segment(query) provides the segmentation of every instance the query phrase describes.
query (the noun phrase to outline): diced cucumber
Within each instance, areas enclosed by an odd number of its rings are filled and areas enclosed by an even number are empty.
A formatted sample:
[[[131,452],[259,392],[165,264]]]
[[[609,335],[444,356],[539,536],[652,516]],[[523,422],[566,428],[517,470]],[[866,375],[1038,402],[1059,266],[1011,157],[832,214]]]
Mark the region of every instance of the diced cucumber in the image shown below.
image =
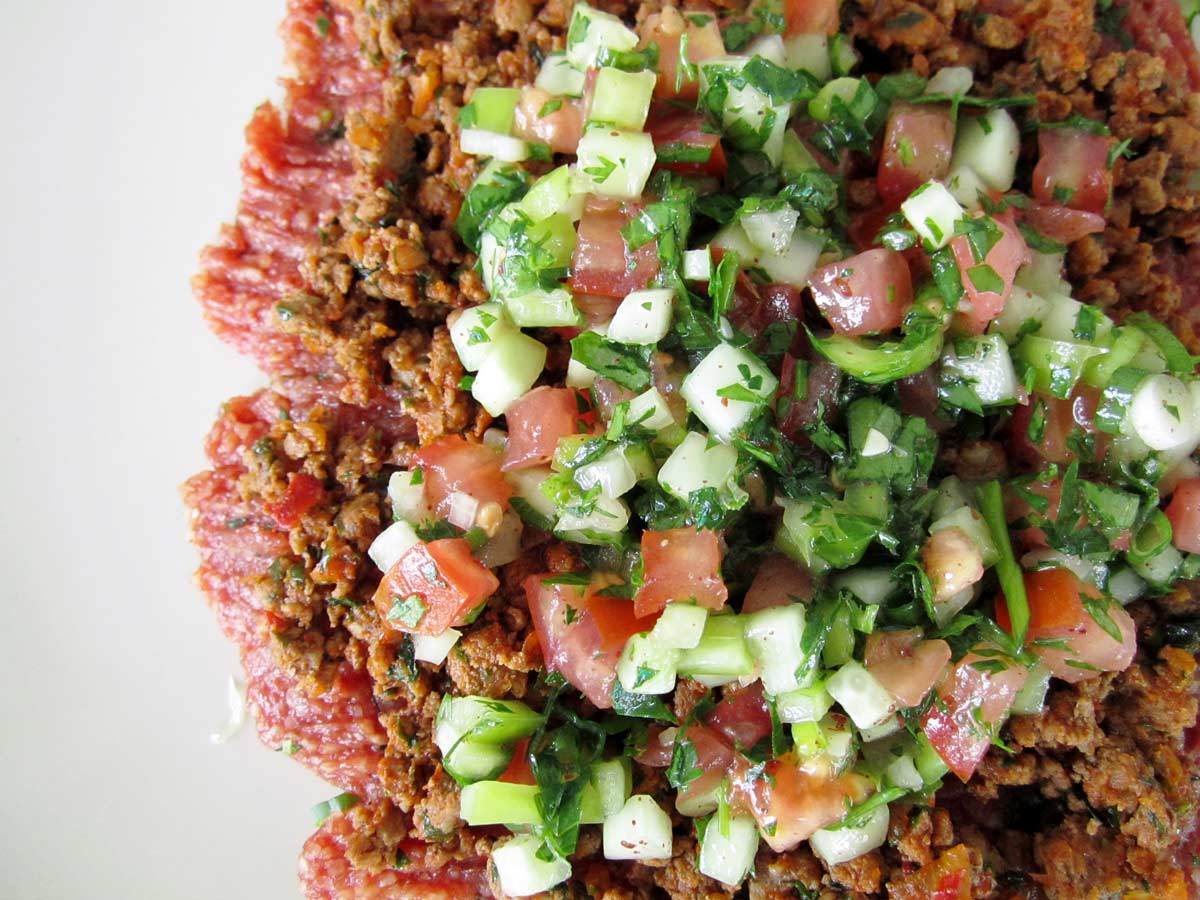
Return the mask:
[[[484,545],[475,552],[475,558],[486,567],[493,569],[506,565],[516,560],[521,554],[521,543],[523,532],[523,521],[519,513],[511,509],[505,511],[494,533],[490,535]]]
[[[826,688],[858,728],[863,729],[875,727],[885,722],[896,711],[896,700],[863,665],[854,660],[848,660],[827,681]]]
[[[639,483],[657,480],[657,464],[653,454],[644,443],[624,445],[621,450],[634,473],[636,479]]]
[[[504,825],[530,825],[539,823],[543,820],[538,810],[537,799],[539,791],[536,785],[516,784],[498,781],[481,781],[463,786],[460,793],[460,816],[469,826]]]
[[[663,339],[670,330],[674,293],[672,289],[647,289],[632,292],[619,304],[608,327],[608,338],[621,343],[637,345],[653,345]]]
[[[710,246],[723,250],[736,252],[743,265],[757,264],[759,253],[758,248],[751,243],[740,223],[735,220],[718,231],[712,240]]]
[[[1020,715],[1037,715],[1041,713],[1045,705],[1045,700],[1048,692],[1051,672],[1040,664],[1035,664],[1030,669],[1027,677],[1023,685],[1018,691],[1014,699],[1011,712]]]
[[[982,197],[986,197],[988,192],[987,186],[979,176],[969,167],[961,165],[949,170],[945,183],[948,191],[966,210],[973,212],[979,211],[982,207]]]
[[[832,69],[827,35],[821,34],[804,34],[791,36],[785,40],[785,63],[788,68],[806,71],[822,82],[829,80],[832,74]]]
[[[854,732],[842,725],[831,716],[827,716],[819,723],[810,722],[796,723],[791,726],[793,741],[799,755],[805,760],[823,759],[836,771],[842,771],[857,755]]]
[[[1038,331],[1050,311],[1050,303],[1044,297],[1018,285],[1013,288],[1001,314],[992,323],[989,330],[1002,336],[1010,344],[1016,344],[1020,336]]]
[[[1169,544],[1158,553],[1148,558],[1142,559],[1127,558],[1134,572],[1150,585],[1156,588],[1165,588],[1170,586],[1175,579],[1184,559],[1181,553],[1173,546]]]
[[[1130,568],[1118,568],[1110,574],[1107,586],[1109,594],[1121,604],[1126,605],[1144,596],[1148,588],[1147,583]]]
[[[878,482],[856,481],[846,485],[843,499],[847,512],[886,524],[890,519],[890,495],[887,486]],[[867,439],[863,444],[864,456],[870,456],[865,451],[870,448],[870,444],[883,435],[873,428],[868,430]],[[891,450],[891,444],[884,438],[886,445],[885,453]]]
[[[616,16],[596,9],[581,0],[575,1],[568,31],[566,54],[570,63],[580,70],[585,70],[596,66],[602,51],[629,51],[636,48],[639,36],[630,29]]]
[[[754,660],[750,654],[744,635],[744,622],[741,616],[729,615],[711,616],[707,619],[702,637],[696,647],[680,651],[677,669],[678,674],[689,676],[709,676],[734,679],[750,675],[754,670]]]
[[[676,680],[676,666],[679,660],[679,650],[661,646],[648,633],[634,635],[628,639],[617,664],[617,674],[622,687],[627,692],[637,694],[664,694],[674,689]]]
[[[729,818],[727,832],[723,832],[717,816],[709,821],[701,844],[698,869],[701,873],[730,887],[735,887],[741,884],[753,868],[760,838],[755,820],[751,816],[735,815]]]
[[[494,417],[503,415],[511,404],[531,389],[544,369],[547,352],[546,345],[522,333],[514,331],[499,336],[491,342],[491,352],[482,363],[474,380],[471,391],[474,398]]]
[[[573,357],[568,361],[568,367],[564,382],[567,387],[582,389],[590,388],[594,384],[596,377],[596,373]]]
[[[860,729],[860,738],[863,743],[872,743],[895,735],[903,729],[904,723],[900,716],[892,715],[876,726]]]
[[[480,696],[460,696],[443,695],[435,720],[435,742],[444,754],[456,741],[465,736],[475,742],[494,745],[511,743],[534,732],[544,721],[543,716],[522,702],[513,700],[497,700]]]
[[[923,733],[917,733],[916,738],[916,754],[914,760],[916,766],[924,781],[926,787],[931,787],[950,771],[946,764]]]
[[[832,75],[842,77],[849,75],[861,60],[861,56],[854,46],[851,37],[847,34],[838,32],[831,37],[829,43],[829,53]]]
[[[1151,449],[1160,451],[1172,449],[1186,441],[1194,441],[1196,428],[1194,407],[1189,389],[1184,383],[1174,376],[1165,374],[1156,374],[1148,377],[1134,390],[1125,422],[1133,433]]]
[[[567,289],[560,288],[548,291],[539,289],[525,294],[506,298],[504,305],[514,323],[521,327],[570,327],[582,325],[584,321],[583,315],[576,307],[571,293]]]
[[[585,491],[599,484],[603,496],[612,499],[622,496],[637,484],[637,476],[621,447],[614,447],[597,459],[578,468],[574,474],[575,482]]]
[[[506,746],[484,743],[464,738],[452,743],[443,753],[442,763],[445,771],[461,784],[468,784],[478,781],[494,779],[504,771],[511,761],[512,751]]]
[[[1015,285],[1042,296],[1059,295],[1070,295],[1071,285],[1062,278],[1065,261],[1065,253],[1046,253],[1030,249],[1031,262],[1019,269],[1015,278]]]
[[[1024,337],[1013,351],[1013,356],[1034,371],[1034,389],[1065,399],[1081,378],[1084,369],[1090,359],[1107,353],[1107,349],[1093,345],[1071,341],[1057,341],[1030,334]]]
[[[418,524],[432,517],[433,513],[426,498],[423,474],[418,469],[397,471],[388,478],[388,495],[392,506],[393,516],[413,524]]]
[[[661,647],[679,650],[694,649],[701,641],[709,611],[692,603],[678,602],[669,602],[650,633],[651,640]]]
[[[520,99],[521,91],[515,88],[481,86],[475,89],[470,101],[463,110],[463,114],[473,121],[473,128],[504,135],[511,133],[515,115],[515,109]]]
[[[853,101],[860,88],[860,79],[851,77],[841,77],[833,80],[824,85],[818,93],[808,102],[808,113],[814,119],[820,122],[826,122],[830,120],[833,114],[833,102],[835,98],[848,105]]]
[[[702,282],[710,280],[712,272],[712,257],[709,246],[694,250],[685,250],[683,254],[682,275],[685,280]]]
[[[991,536],[990,529],[978,511],[969,506],[962,506],[930,523],[929,530],[931,535],[946,528],[958,527],[980,551],[984,568],[995,565],[999,557],[999,552]]]
[[[1111,344],[1108,354],[1091,358],[1085,366],[1082,378],[1085,383],[1102,390],[1110,383],[1117,370],[1131,364],[1142,349],[1146,339],[1143,333],[1136,328],[1123,326],[1112,329],[1110,337]]]
[[[526,142],[518,138],[477,128],[467,128],[460,131],[460,145],[463,152],[468,154],[491,158],[505,162],[520,162],[529,158],[529,148]]]
[[[510,897],[525,897],[545,892],[569,878],[572,871],[571,864],[561,857],[551,854],[548,860],[542,857],[543,841],[533,833],[514,837],[491,852],[491,864],[494,868],[502,891]]]
[[[664,397],[656,388],[652,387],[630,400],[626,421],[630,424],[639,426],[652,431],[659,431],[677,424],[675,419]]]
[[[750,352],[722,342],[716,346],[684,380],[680,390],[690,409],[710,430],[717,438],[728,441],[741,426],[745,424],[773,397],[778,386],[778,380],[766,365]]]
[[[602,67],[597,71],[588,121],[631,131],[639,131],[644,127],[657,77],[653,71],[628,72],[613,67]]]
[[[602,824],[606,816],[602,806],[600,796],[594,782],[589,780],[584,786],[581,795],[580,824],[587,825]]]
[[[428,662],[435,665],[440,665],[444,662],[450,651],[457,643],[463,634],[455,628],[448,628],[439,635],[412,634],[411,638],[413,645],[413,655],[416,660]]]
[[[789,205],[779,210],[760,210],[741,217],[739,221],[748,239],[763,254],[780,256],[788,250],[799,220],[799,213]]]
[[[1017,380],[1007,345],[1000,335],[987,335],[973,338],[961,338],[946,344],[941,361],[941,377],[943,384],[949,386],[958,382],[965,383],[982,406],[991,406],[1016,402]]]
[[[781,694],[776,699],[776,706],[780,720],[785,723],[816,723],[821,721],[832,707],[833,701],[822,681],[810,686]]]
[[[805,662],[801,647],[806,618],[804,606],[800,602],[787,605],[760,610],[747,617],[745,623],[745,637],[751,654],[759,664],[760,676],[765,692],[771,697],[802,688],[796,673]]]
[[[452,342],[465,370],[472,372],[477,371],[483,364],[498,339],[505,335],[516,332],[504,309],[499,303],[489,302],[465,309],[449,319],[449,331]]]
[[[873,811],[865,824],[858,827],[843,827],[818,830],[808,839],[813,852],[830,866],[838,865],[857,858],[883,845],[886,839],[890,821],[889,808],[885,803]]]
[[[628,860],[669,859],[672,852],[672,827],[670,818],[650,795],[641,794],[630,797],[619,812],[605,819],[603,826],[603,856],[609,860]]]
[[[602,813],[605,818],[617,814],[622,808],[632,792],[632,773],[631,762],[628,757],[621,756],[596,763],[592,768],[591,779],[596,788]]]
[[[1113,321],[1093,307],[1089,308],[1090,314],[1096,316],[1094,326],[1095,338],[1085,338],[1077,335],[1081,314],[1085,309],[1085,305],[1059,293],[1044,296],[1049,306],[1042,318],[1042,324],[1037,334],[1050,339],[1066,341],[1084,341],[1105,344],[1113,328]]]
[[[675,801],[675,808],[683,816],[690,818],[700,818],[710,814],[717,810],[720,805],[722,795],[726,790],[725,783],[718,783],[708,790],[703,792],[678,792]]]
[[[936,181],[930,181],[915,190],[901,205],[901,211],[910,225],[931,249],[939,249],[947,245],[954,235],[956,223],[964,216],[965,210],[943,184]]]
[[[889,764],[885,772],[886,780],[890,785],[912,791],[920,791],[924,786],[924,780],[917,768],[911,755],[901,755]]]
[[[783,178],[788,181],[796,180],[803,172],[820,170],[820,164],[795,132],[789,130],[784,137],[781,162]]]
[[[822,651],[822,662],[826,668],[836,668],[853,659],[856,641],[856,636],[850,620],[849,610],[843,606],[834,617],[830,625]]]
[[[965,96],[970,92],[974,82],[972,69],[964,66],[954,66],[940,69],[931,77],[926,85],[924,93],[930,95]]]
[[[535,182],[517,205],[535,223],[556,215],[564,215],[570,221],[576,221],[582,212],[583,196],[573,192],[573,180],[570,167],[563,165],[552,171]]]
[[[939,628],[944,628],[960,612],[975,599],[975,587],[968,587],[945,599],[934,601],[934,619]]]
[[[695,432],[690,432],[662,465],[658,474],[658,481],[671,495],[686,501],[693,492],[707,488],[714,488],[720,491],[729,488],[735,475],[737,464],[737,450],[727,444],[711,442],[706,437]]]
[[[778,34],[763,34],[753,40],[744,51],[745,55],[752,58],[757,56],[767,60],[781,67],[786,66],[786,51],[783,37]]]
[[[641,196],[657,158],[652,138],[647,133],[624,131],[602,127],[591,127],[585,133],[578,144],[576,170],[582,178],[588,192],[623,199],[635,199]]]
[[[973,495],[965,484],[957,476],[951,475],[945,478],[938,484],[931,510],[931,516],[935,521],[961,507],[974,505]]]
[[[368,549],[368,555],[381,571],[386,572],[410,549],[421,541],[412,526],[407,521],[399,520],[394,522],[380,533]]]
[[[561,95],[571,97],[579,97],[583,95],[586,79],[584,71],[573,66],[564,53],[555,53],[547,56],[534,83],[537,88],[544,90],[552,95]]]
[[[858,567],[839,574],[832,579],[832,584],[840,589],[847,590],[864,603],[871,606],[881,605],[896,592],[898,585],[894,578],[892,569],[884,567]]]
[[[590,545],[602,545],[618,543],[628,524],[630,513],[629,508],[622,500],[610,498],[601,495],[596,501],[592,512],[586,515],[580,515],[570,512],[565,512],[561,515],[555,528],[555,534],[562,539]]]
[[[512,504],[524,521],[531,526],[545,530],[552,530],[557,519],[557,510],[553,501],[542,492],[541,485],[554,473],[547,466],[527,469],[513,470],[505,473],[505,478],[514,488],[516,492],[514,499],[521,502]]]
[[[1006,192],[1012,188],[1020,146],[1020,134],[1015,122],[1006,109],[994,108],[975,118],[959,117],[951,168],[965,167],[973,170],[988,187],[995,191]]]

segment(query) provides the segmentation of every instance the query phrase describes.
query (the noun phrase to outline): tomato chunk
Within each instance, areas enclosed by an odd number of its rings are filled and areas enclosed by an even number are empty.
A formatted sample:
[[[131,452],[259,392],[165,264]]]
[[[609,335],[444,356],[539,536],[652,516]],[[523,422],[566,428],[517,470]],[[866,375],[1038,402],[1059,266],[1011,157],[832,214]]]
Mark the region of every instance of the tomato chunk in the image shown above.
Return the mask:
[[[692,64],[724,54],[726,49],[715,17],[709,15],[702,25],[681,14],[675,7],[667,6],[662,11],[648,16],[639,28],[641,39],[639,46],[644,48],[653,45],[659,47],[658,76],[654,94],[656,98],[694,100],[698,97],[699,83],[697,76],[690,77],[679,71],[682,41],[686,34],[686,59]]]
[[[944,180],[948,172],[953,149],[955,125],[949,110],[938,106],[897,103],[892,107],[884,136],[877,177],[878,195],[889,210],[894,210],[919,186],[930,180]]]
[[[1068,398],[1058,398],[1038,393],[1030,395],[1029,402],[1015,405],[1008,429],[1008,444],[1012,456],[1031,467],[1039,468],[1046,462],[1066,464],[1076,459],[1077,455],[1069,443],[1072,433],[1079,430],[1095,438],[1097,454],[1101,458],[1110,441],[1095,425],[1095,417],[1100,395],[1098,391],[1085,385],[1078,385]],[[1030,431],[1035,413],[1043,424],[1030,438]]]
[[[694,813],[698,805],[716,805],[711,796],[728,775],[731,768],[740,757],[731,747],[726,736],[707,726],[695,724],[687,726],[676,739],[688,741],[696,752],[697,764],[701,771],[700,775],[680,790],[676,803],[678,810]]]
[[[634,251],[630,250],[620,231],[641,212],[641,206],[635,203],[615,204],[590,197],[579,225],[570,285],[574,292],[618,298],[623,298],[634,290],[644,289],[658,273],[659,265],[656,242],[652,241]]]
[[[721,143],[719,134],[711,130],[702,114],[670,107],[653,108],[645,128],[653,140],[662,167],[681,174],[690,175],[706,174],[721,178],[726,174],[727,162]]]
[[[873,676],[906,708],[918,706],[929,691],[939,680],[951,658],[951,648],[944,640],[921,640],[922,634],[917,628],[900,631],[875,631],[868,637],[865,650],[865,664]]]
[[[950,246],[961,273],[966,298],[954,320],[959,329],[968,333],[982,334],[991,320],[1000,315],[1011,293],[1017,270],[1031,260],[1027,245],[1009,214],[1002,214],[991,219],[1000,230],[1001,235],[982,259],[977,261],[970,239],[965,235],[958,235],[951,240]]]
[[[1028,669],[1010,663],[999,671],[992,671],[998,660],[992,653],[982,650],[982,654],[972,651],[947,672],[937,689],[940,702],[933,703],[922,720],[925,735],[947,766],[965,782],[970,779],[991,744],[991,730],[1000,724],[1007,715],[1017,692],[1028,677]]]
[[[833,35],[837,33],[839,26],[839,7],[838,0],[785,0],[784,11],[786,23],[786,33],[788,37],[801,34],[818,34]]]
[[[1103,672],[1124,670],[1131,663],[1136,649],[1136,631],[1133,621],[1124,609],[1106,599],[1097,588],[1081,580],[1072,572],[1063,568],[1051,568],[1026,573],[1024,579],[1030,614],[1027,640],[1044,665],[1058,678],[1073,683],[1097,677]],[[1011,633],[1011,622],[1006,601],[1001,595],[996,604],[997,623]]]
[[[891,250],[877,247],[815,270],[809,280],[816,305],[837,333],[847,335],[861,335],[889,331],[900,326],[912,302],[912,285],[910,271],[902,255]]]
[[[414,456],[423,471],[427,499],[439,517],[448,515],[451,495],[457,491],[469,494],[482,504],[493,502],[506,505],[514,490],[504,479],[501,470],[501,457],[494,449],[480,444],[469,442],[459,435],[447,435],[419,450]]]
[[[601,595],[597,592],[613,583],[609,580],[597,580],[588,586],[555,583],[555,575],[548,573],[529,576],[523,583],[546,668],[559,673],[584,694],[599,709],[611,708],[611,691],[616,678],[616,665],[624,645],[631,636],[653,628],[655,617],[638,618],[629,600]]]
[[[639,618],[659,612],[670,602],[694,602],[708,609],[719,610],[728,598],[728,590],[720,574],[721,552],[720,541],[715,531],[686,527],[662,531],[647,531],[642,534],[641,544],[644,569],[643,583],[634,598],[634,611]]]
[[[1172,544],[1183,552],[1200,553],[1200,477],[1181,480],[1176,486],[1172,498],[1165,511],[1173,529]]]
[[[298,524],[305,513],[324,499],[324,487],[318,479],[305,472],[296,472],[291,476],[283,497],[278,501],[266,505],[265,510],[280,527],[291,528]]]
[[[811,600],[814,592],[812,575],[787,557],[779,554],[774,554],[763,560],[743,600],[742,613],[749,614],[762,609],[787,605],[794,602]]]
[[[1103,214],[1108,204],[1112,188],[1112,172],[1108,164],[1108,155],[1113,143],[1112,136],[1096,134],[1077,128],[1043,128],[1038,133],[1039,159],[1033,172],[1033,193],[1036,200],[1043,204],[1057,204],[1096,214]]]
[[[448,628],[462,623],[468,615],[499,588],[499,580],[489,569],[473,558],[469,543],[460,537],[416,544],[400,558],[385,575],[374,596],[374,603],[385,624],[397,631],[439,636]]]
[[[548,145],[554,153],[572,154],[576,152],[583,130],[583,114],[577,102],[564,97],[554,97],[546,91],[536,87],[525,87],[515,111],[514,124],[514,134],[528,141]],[[558,106],[551,110],[553,100],[558,100]]]
[[[577,394],[573,389],[542,386],[533,389],[520,398],[507,410],[508,439],[503,456],[502,470],[509,471],[543,465],[551,460],[558,442],[562,438],[580,432],[580,414]]]
[[[723,699],[713,708],[706,721],[709,726],[721,734],[737,748],[747,750],[753,748],[757,743],[771,734],[772,722],[760,681],[743,688],[726,688]]]
[[[1025,221],[1036,231],[1050,239],[1065,244],[1071,244],[1087,235],[1102,232],[1107,224],[1103,215],[1058,205],[1038,205],[1028,211]]]

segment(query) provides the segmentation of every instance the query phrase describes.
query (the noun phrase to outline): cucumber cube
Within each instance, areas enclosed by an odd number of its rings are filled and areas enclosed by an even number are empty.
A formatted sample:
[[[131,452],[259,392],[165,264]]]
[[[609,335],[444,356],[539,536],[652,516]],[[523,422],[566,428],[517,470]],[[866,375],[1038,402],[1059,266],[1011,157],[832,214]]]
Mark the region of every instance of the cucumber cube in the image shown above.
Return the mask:
[[[811,850],[829,866],[835,866],[852,860],[882,846],[886,839],[890,820],[888,805],[882,805],[873,812],[866,823],[859,827],[838,827],[818,830],[809,839]]]
[[[623,690],[636,694],[665,694],[674,689],[676,680],[676,667],[679,656],[678,650],[661,646],[647,633],[634,635],[628,639],[617,664],[617,674]]]
[[[568,30],[566,54],[570,64],[581,70],[595,67],[604,51],[622,52],[635,49],[638,42],[638,35],[630,29],[616,16],[596,9],[581,0],[576,0]]]
[[[507,135],[511,133],[515,115],[515,109],[520,99],[521,91],[515,88],[493,87],[479,87],[474,92],[471,100],[464,109],[464,114],[474,120],[471,127],[503,135]]]
[[[557,96],[581,97],[583,93],[586,80],[585,72],[573,66],[564,53],[555,53],[547,57],[535,81],[535,87]]]
[[[716,346],[684,380],[680,392],[693,413],[705,423],[716,437],[728,442],[740,427],[744,425],[773,397],[779,382],[767,366],[751,353],[723,342]]]
[[[468,154],[491,158],[505,162],[518,162],[526,160],[529,155],[528,143],[518,138],[477,128],[465,128],[460,133],[460,145],[463,152]]]
[[[785,723],[816,723],[821,721],[832,707],[833,700],[822,682],[811,686],[780,694],[776,699],[776,706],[780,720]]]
[[[544,717],[522,702],[511,700],[496,700],[479,696],[456,696],[444,695],[435,718],[435,742],[444,754],[463,737],[482,744],[508,744],[533,733],[544,721]]]
[[[705,436],[690,431],[664,463],[658,472],[658,482],[672,495],[682,500],[687,500],[693,492],[706,488],[715,488],[720,491],[730,487],[736,473],[737,463],[737,451],[727,444],[715,443],[710,446],[709,441]]]
[[[691,603],[672,602],[667,605],[650,633],[650,639],[660,647],[683,650],[695,648],[700,643],[708,616],[708,610]]]
[[[545,345],[518,331],[504,334],[492,341],[492,350],[480,367],[472,387],[472,395],[492,417],[500,416],[519,398],[531,389],[544,369],[547,352]]]
[[[533,221],[538,222],[557,214],[566,215],[570,221],[577,220],[582,212],[582,195],[574,194],[572,174],[569,166],[564,165],[559,167],[538,180],[518,203],[519,208]]]
[[[533,825],[542,821],[537,804],[538,789],[536,785],[515,784],[498,781],[480,781],[463,787],[460,794],[460,816],[469,826],[504,825]]]
[[[411,524],[403,520],[398,520],[381,532],[368,549],[368,555],[380,570],[386,573],[411,548],[421,542]]]
[[[789,247],[799,220],[799,213],[789,205],[780,210],[762,210],[742,216],[739,221],[749,240],[762,252],[778,256],[783,254]]]
[[[803,34],[789,37],[785,41],[785,61],[788,68],[806,71],[822,82],[829,80],[832,74],[832,69],[827,36],[823,34]]]
[[[987,186],[975,171],[964,164],[950,169],[946,179],[946,186],[950,193],[964,208],[973,212],[982,209],[982,202],[981,197],[987,196],[988,191]]]
[[[736,815],[729,819],[727,833],[723,833],[716,817],[710,820],[704,834],[699,857],[699,872],[732,888],[740,885],[753,868],[760,838],[755,820],[751,816]]]
[[[826,688],[859,729],[872,728],[883,723],[896,711],[896,701],[865,667],[856,661],[850,660],[843,664],[827,681]]]
[[[808,279],[824,249],[825,238],[796,228],[785,250],[779,254],[763,251],[758,260],[758,264],[768,275],[774,281],[790,284],[800,287],[807,285]]]
[[[802,687],[796,673],[805,661],[801,646],[806,620],[805,607],[799,603],[761,610],[749,616],[746,621],[745,633],[750,652],[758,663],[764,691],[770,696],[777,696]]]
[[[682,274],[684,279],[690,281],[707,281],[711,278],[712,268],[712,261],[711,250],[707,247],[694,250],[686,250],[683,255]]]
[[[512,470],[505,473],[505,478],[515,489],[515,493],[513,506],[528,525],[548,531],[553,529],[557,516],[557,510],[553,500],[546,496],[541,489],[542,484],[554,474],[549,467],[537,467],[528,469]]]
[[[671,819],[650,795],[631,795],[619,812],[607,818],[603,825],[603,853],[605,858],[611,860],[630,860],[667,859],[671,857],[673,837]]]
[[[1010,403],[1016,401],[1017,381],[1007,344],[1000,335],[989,335],[975,338],[961,338],[947,344],[941,360],[941,377],[943,384],[953,384],[955,380],[965,383],[982,406],[988,406]]]
[[[632,292],[619,304],[608,327],[608,337],[617,342],[636,345],[654,345],[665,337],[670,328],[674,291],[669,289],[649,289]]]
[[[601,67],[597,73],[588,121],[639,132],[644,127],[657,77],[653,71],[627,72],[613,67]]]
[[[590,545],[602,545],[618,543],[628,523],[630,514],[628,506],[621,500],[606,497],[602,494],[596,501],[593,511],[585,516],[569,512],[562,514],[555,528],[555,534],[563,539]]]
[[[428,662],[435,665],[441,665],[461,637],[461,632],[453,628],[447,628],[441,635],[412,634],[412,640],[415,660]]]
[[[612,499],[622,496],[637,484],[637,475],[621,447],[616,447],[605,453],[599,458],[578,468],[574,474],[575,482],[585,491],[599,484],[602,496]]]
[[[594,127],[587,130],[578,144],[576,172],[582,178],[584,189],[589,192],[621,199],[635,199],[641,196],[657,158],[652,138],[649,134],[598,127]]]
[[[897,758],[888,765],[885,771],[885,776],[888,783],[896,787],[911,791],[920,791],[924,786],[924,780],[917,769],[911,756],[904,755]]]
[[[990,331],[1000,334],[1009,344],[1016,342],[1019,334],[1027,334],[1039,330],[1049,313],[1051,304],[1043,297],[1019,285],[1015,285],[1012,290],[1002,312],[991,324]]]
[[[754,671],[755,663],[745,640],[743,617],[734,615],[708,616],[702,637],[696,647],[680,651],[677,671],[680,675],[705,676],[728,681],[748,676]]]
[[[914,191],[901,205],[901,211],[911,226],[928,246],[936,250],[946,246],[954,234],[956,224],[965,214],[964,209],[944,185],[937,181],[929,181]]]
[[[951,171],[960,168],[969,168],[992,190],[1003,192],[1010,190],[1013,184],[1020,145],[1020,133],[1011,115],[1005,109],[995,108],[976,118],[959,117],[954,150],[951,162]]]
[[[630,400],[626,419],[627,423],[654,431],[661,431],[677,424],[675,419],[664,397],[656,388],[652,387]]]
[[[591,779],[597,790],[603,816],[607,818],[618,813],[622,808],[632,792],[632,771],[630,758],[622,756],[596,763],[592,768]]]
[[[505,298],[504,306],[513,322],[520,327],[570,327],[582,325],[584,321],[583,315],[576,307],[571,293],[567,289],[560,288],[548,291],[538,289],[522,295]]]
[[[974,83],[973,73],[970,68],[963,66],[947,67],[938,70],[928,81],[924,93],[928,95],[944,94],[951,97],[958,96],[964,96],[969,93]]]
[[[569,878],[572,871],[571,863],[553,854],[549,860],[541,858],[543,843],[540,838],[532,834],[518,835],[491,852],[491,864],[494,868],[502,891],[510,897],[523,897],[544,893]]]
[[[502,305],[494,302],[488,302],[462,311],[450,318],[449,331],[452,342],[465,369],[472,372],[478,371],[500,337],[516,332]]]

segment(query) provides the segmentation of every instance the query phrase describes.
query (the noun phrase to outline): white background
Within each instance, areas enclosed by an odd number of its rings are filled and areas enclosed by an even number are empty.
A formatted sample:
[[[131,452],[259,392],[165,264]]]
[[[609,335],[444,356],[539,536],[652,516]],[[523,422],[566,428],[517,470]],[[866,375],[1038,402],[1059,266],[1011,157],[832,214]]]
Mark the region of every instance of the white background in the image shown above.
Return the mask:
[[[207,742],[225,718],[224,682],[237,663],[190,578],[197,559],[188,543],[178,484],[204,466],[200,443],[223,398],[259,387],[263,378],[208,333],[188,290],[197,252],[235,210],[243,126],[258,103],[279,93],[273,81],[284,70],[277,28],[284,0],[207,0],[203,3],[72,0],[2,3],[0,202],[0,309],[4,375],[0,395],[0,611],[0,897],[10,900],[283,900],[297,897],[294,860],[310,828],[309,806],[335,793],[295,763],[260,746],[250,727],[225,747]]]

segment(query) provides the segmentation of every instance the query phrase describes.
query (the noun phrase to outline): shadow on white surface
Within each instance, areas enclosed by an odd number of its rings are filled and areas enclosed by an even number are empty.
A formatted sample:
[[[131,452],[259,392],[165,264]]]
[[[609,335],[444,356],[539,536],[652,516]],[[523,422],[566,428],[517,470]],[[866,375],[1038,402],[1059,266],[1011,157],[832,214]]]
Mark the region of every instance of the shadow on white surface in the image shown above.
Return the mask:
[[[251,726],[225,747],[207,741],[225,718],[225,680],[237,663],[190,578],[197,557],[186,541],[186,517],[176,489],[186,476],[203,467],[201,442],[222,400],[264,384],[264,377],[207,333],[187,287],[198,250],[234,212],[243,126],[282,70],[277,28],[283,0],[256,3],[144,4],[120,0],[103,5],[72,2],[25,4],[5,10],[7,42],[0,97],[13,127],[0,147],[0,180],[7,207],[0,233],[5,292],[0,314],[7,342],[5,387],[0,391],[5,633],[0,761],[2,775],[0,896],[7,900],[296,898],[295,859],[310,828],[309,806],[335,792],[293,762],[258,745]]]

